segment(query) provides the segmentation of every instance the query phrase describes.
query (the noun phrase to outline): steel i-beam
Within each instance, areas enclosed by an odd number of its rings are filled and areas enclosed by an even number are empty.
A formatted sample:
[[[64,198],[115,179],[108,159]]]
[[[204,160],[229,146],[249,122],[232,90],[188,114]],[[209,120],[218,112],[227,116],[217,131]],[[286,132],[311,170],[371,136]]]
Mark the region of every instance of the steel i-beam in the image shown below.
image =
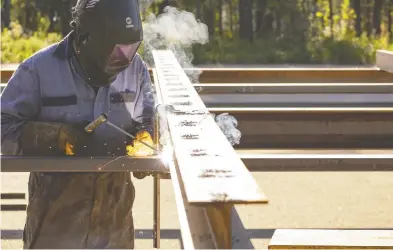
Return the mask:
[[[158,156],[140,157],[128,157],[126,156],[116,157],[41,157],[10,156],[1,155],[1,171],[4,172],[126,172],[124,171],[133,172],[168,173],[169,170],[164,166]]]
[[[175,191],[180,223],[184,246],[188,249],[205,248],[228,248],[232,248],[231,235],[231,210],[234,203],[266,203],[268,199],[260,192],[256,183],[235,151],[217,125],[180,65],[171,51],[152,51],[155,63],[157,80],[155,84],[160,93],[162,104],[172,106],[166,113],[165,117],[167,122],[176,160],[170,166],[172,181]]]

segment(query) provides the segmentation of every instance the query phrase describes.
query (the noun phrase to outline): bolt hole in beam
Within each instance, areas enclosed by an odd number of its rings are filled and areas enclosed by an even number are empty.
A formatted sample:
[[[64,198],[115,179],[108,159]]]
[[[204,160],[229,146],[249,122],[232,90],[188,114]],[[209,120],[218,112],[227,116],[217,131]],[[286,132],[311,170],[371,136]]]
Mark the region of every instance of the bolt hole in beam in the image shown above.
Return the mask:
[[[185,134],[180,136],[184,139],[199,139],[199,135],[195,134]]]
[[[158,82],[164,104],[173,105],[175,110],[167,113],[168,126],[180,172],[184,186],[187,199],[191,204],[195,204],[215,202],[215,198],[210,195],[213,193],[226,193],[228,197],[225,201],[236,203],[266,203],[267,199],[260,190],[255,180],[251,175],[225,136],[217,125],[182,68],[171,51],[165,50],[154,50],[153,54]],[[220,181],[202,179],[199,177],[201,170],[208,166],[211,170],[216,168],[212,166],[224,166],[225,170],[231,171],[234,176],[231,181],[220,180]],[[166,77],[169,73],[174,77],[178,78],[184,87],[180,88],[172,88],[167,85]],[[196,147],[195,140],[205,150],[206,156],[202,157],[193,157],[188,153]],[[172,101],[171,95],[178,90],[184,91],[188,96],[177,102]],[[194,126],[178,126],[182,121],[197,121]]]
[[[186,91],[189,89],[185,88],[171,88],[167,90],[171,92],[182,91]]]
[[[197,122],[193,121],[189,121],[185,120],[187,121],[183,121],[179,123],[179,126],[196,126]]]
[[[192,102],[188,101],[184,101],[186,102],[172,102],[172,105],[178,106],[176,105],[185,106],[191,106],[192,104]]]
[[[182,86],[182,83],[168,82],[170,83],[167,83],[168,86]]]
[[[231,223],[230,212],[234,204],[267,203],[266,197],[260,190],[255,180],[250,173],[214,120],[175,57],[171,51],[153,51],[153,57],[155,62],[156,84],[163,104],[172,106],[171,110],[166,113],[167,122],[176,160],[175,170],[171,168],[172,181],[176,190],[176,181],[178,176],[181,190],[184,194],[182,199],[189,207],[202,207],[205,216],[193,219],[200,223],[207,220],[211,234],[214,238],[216,248],[225,249],[232,248]],[[188,245],[203,249],[203,242],[197,237],[185,237],[189,235],[205,235],[200,231],[195,231],[189,227],[181,227],[183,242]],[[176,75],[184,87],[178,88],[170,87],[164,77],[171,71],[171,75]],[[173,102],[171,95],[178,94],[179,89],[188,97],[182,97],[182,101]],[[193,121],[195,126],[179,126],[182,122]],[[191,215],[190,211],[186,211],[187,219],[190,220]]]
[[[192,149],[190,155],[193,156],[205,156],[207,155],[206,150],[202,149]]]
[[[172,95],[169,95],[170,98],[186,98],[191,97],[187,94],[176,94]]]

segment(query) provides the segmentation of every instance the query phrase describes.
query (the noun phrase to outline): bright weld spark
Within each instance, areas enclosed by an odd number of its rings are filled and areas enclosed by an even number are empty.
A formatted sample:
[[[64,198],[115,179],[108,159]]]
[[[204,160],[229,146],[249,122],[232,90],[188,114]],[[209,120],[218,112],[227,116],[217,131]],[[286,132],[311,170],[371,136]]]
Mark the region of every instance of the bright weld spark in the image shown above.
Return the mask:
[[[171,146],[165,146],[161,152],[160,152],[159,156],[162,163],[163,163],[165,167],[169,167],[169,165],[173,160],[173,147]]]

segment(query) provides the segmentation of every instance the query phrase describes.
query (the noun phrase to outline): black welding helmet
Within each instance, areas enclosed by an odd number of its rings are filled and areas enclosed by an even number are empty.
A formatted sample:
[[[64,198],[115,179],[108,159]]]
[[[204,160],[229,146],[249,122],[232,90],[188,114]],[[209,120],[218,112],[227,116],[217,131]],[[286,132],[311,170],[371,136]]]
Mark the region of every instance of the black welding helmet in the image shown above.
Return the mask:
[[[114,81],[116,75],[128,67],[132,61],[143,39],[143,33],[138,4],[138,0],[79,0],[75,7],[73,12],[77,34],[77,42],[76,47],[79,60],[82,67],[90,80],[90,85],[100,86],[104,86],[109,84]]]

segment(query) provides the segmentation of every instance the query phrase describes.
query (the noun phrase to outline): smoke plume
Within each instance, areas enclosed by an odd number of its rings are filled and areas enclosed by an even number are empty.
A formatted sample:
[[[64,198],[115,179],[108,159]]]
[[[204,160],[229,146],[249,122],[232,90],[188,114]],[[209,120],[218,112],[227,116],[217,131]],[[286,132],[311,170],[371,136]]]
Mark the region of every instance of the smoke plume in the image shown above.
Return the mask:
[[[198,83],[199,77],[202,72],[192,65],[193,58],[192,45],[197,44],[206,44],[209,40],[208,30],[207,26],[195,18],[194,14],[183,10],[179,10],[174,7],[168,6],[164,10],[163,14],[156,16],[152,13],[147,16],[144,22],[144,41],[142,46],[144,54],[144,60],[149,66],[154,67],[154,62],[152,54],[152,50],[171,50],[174,54],[177,60],[182,67],[190,70],[185,71],[187,75],[193,83]],[[226,113],[215,116],[215,121],[226,136],[232,145],[239,144],[241,136],[240,132],[237,128],[237,120],[229,114]],[[160,125],[160,144],[164,146],[163,151],[168,151],[172,152],[173,149],[168,149],[170,136],[166,120],[166,116],[169,106],[161,105],[156,110],[159,117]],[[145,8],[155,0],[145,0],[140,2]]]
[[[152,54],[152,50],[162,49],[172,51],[183,68],[193,68],[192,72],[188,70],[186,73],[192,82],[197,82],[201,71],[194,68],[192,64],[193,59],[192,46],[194,44],[203,44],[207,43],[209,39],[208,34],[208,29],[206,25],[198,21],[192,13],[183,10],[179,10],[174,7],[168,6],[164,10],[163,14],[156,16],[152,13],[147,16],[144,25],[144,41],[143,45],[144,53],[144,58],[147,63],[152,66],[154,65]]]
[[[212,114],[212,115],[217,124],[228,140],[231,144],[233,146],[240,143],[241,136],[241,132],[237,129],[238,123],[236,119],[232,116],[227,113],[223,113],[218,115]]]

